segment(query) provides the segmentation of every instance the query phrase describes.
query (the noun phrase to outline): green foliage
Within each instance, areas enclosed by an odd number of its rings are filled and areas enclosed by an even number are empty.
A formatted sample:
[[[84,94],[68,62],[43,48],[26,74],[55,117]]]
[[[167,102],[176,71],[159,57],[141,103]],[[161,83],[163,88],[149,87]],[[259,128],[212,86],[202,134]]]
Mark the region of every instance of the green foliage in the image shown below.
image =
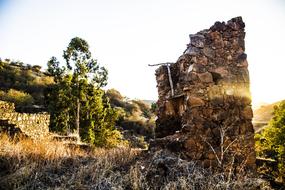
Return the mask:
[[[34,65],[33,67],[32,65],[32,70],[38,73],[40,72],[41,68],[42,67],[38,65]]]
[[[11,89],[7,92],[3,91],[0,91],[0,99],[4,101],[7,101],[12,102],[16,104],[16,106],[28,106],[33,105],[34,101],[33,97],[29,94],[24,92],[13,89]]]
[[[4,69],[3,68],[6,63],[1,60],[1,57],[0,60],[0,69]]]
[[[131,135],[139,136],[143,136],[147,137],[144,139],[148,140],[153,137],[154,128],[155,124],[155,117],[154,112],[152,112],[150,105],[149,105],[144,102],[140,100],[130,100],[120,94],[121,93],[114,89],[109,89],[106,94],[110,100],[112,107],[116,107],[119,111],[119,118],[117,122],[117,125],[121,127],[125,130],[129,131],[133,134]],[[133,141],[131,137],[127,140],[132,141]],[[133,144],[138,144],[135,142],[133,142]]]
[[[100,89],[95,88],[89,85],[87,91],[86,96],[82,102],[81,117],[81,122],[80,135],[84,141],[89,142],[98,146],[106,146],[111,147],[117,145],[122,138],[120,132],[115,129],[115,123],[118,118],[118,113],[115,109],[111,108],[110,104],[104,95],[104,91]]]
[[[106,93],[107,96],[110,100],[112,107],[115,107],[123,109],[125,113],[124,115],[127,117],[132,117],[135,115],[139,116],[137,117],[141,117],[150,118],[151,116],[150,109],[148,105],[142,101],[140,100],[130,100],[127,98],[121,95],[120,92],[114,89],[108,89]]]
[[[120,142],[121,138],[120,132],[115,129],[115,123],[118,117],[117,111],[111,107],[105,94],[101,88],[107,84],[107,70],[97,64],[97,61],[92,58],[88,43],[82,39],[77,37],[72,39],[67,48],[64,52],[63,56],[66,62],[66,66],[60,67],[60,64],[55,57],[52,57],[48,63],[48,71],[50,75],[54,76],[55,84],[50,87],[46,94],[47,99],[51,116],[51,129],[58,132],[65,133],[72,131],[76,131],[80,136],[83,141],[99,146],[105,146],[110,147],[115,146]]]
[[[267,158],[271,158],[277,161],[278,161],[278,171],[274,171],[273,174],[276,178],[278,178],[284,182],[285,182],[285,101],[282,101],[279,105],[274,107],[273,117],[270,122],[268,127],[260,134],[255,137],[257,142],[256,144],[258,156],[262,156]]]
[[[53,83],[53,78],[50,76],[45,75],[45,74],[40,71],[40,66],[29,67],[24,65],[22,62],[18,61],[13,61],[13,62],[8,59],[4,60],[6,61],[0,61],[0,89],[6,91],[10,90],[8,89],[13,89],[24,92],[31,95],[35,101],[32,103],[43,106],[44,104],[44,91],[47,86]]]
[[[74,125],[72,125],[72,121],[73,119],[71,114],[74,108],[73,105],[73,100],[71,94],[71,84],[72,86],[71,79],[72,79],[71,75],[66,75],[59,81],[55,84],[51,85],[46,91],[45,93],[46,99],[46,105],[48,105],[48,109],[51,115],[50,118],[50,129],[53,131],[59,132],[64,134],[69,133],[73,130]]]
[[[148,118],[152,117],[151,116],[151,111],[149,105],[148,105],[142,101],[140,100],[135,100],[131,101],[134,102],[132,103],[138,105],[139,109],[142,113],[143,117]]]
[[[50,57],[52,58],[48,61],[47,66],[48,67],[47,71],[50,75],[54,76],[54,80],[57,82],[62,76],[63,72],[64,74],[65,69],[64,67],[60,68],[62,67],[59,67],[59,63],[60,65],[59,61],[57,61],[56,57]]]
[[[156,113],[157,109],[157,103],[152,103],[151,106],[151,111],[152,113]]]

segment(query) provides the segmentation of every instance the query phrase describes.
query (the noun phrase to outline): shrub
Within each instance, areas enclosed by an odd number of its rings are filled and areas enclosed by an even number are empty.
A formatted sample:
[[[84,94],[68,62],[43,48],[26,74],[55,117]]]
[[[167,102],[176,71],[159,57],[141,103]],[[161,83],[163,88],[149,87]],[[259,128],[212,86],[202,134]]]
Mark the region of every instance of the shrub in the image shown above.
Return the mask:
[[[30,94],[20,91],[14,89],[10,89],[8,92],[0,91],[0,99],[4,101],[7,101],[12,102],[16,104],[16,106],[25,106],[32,105],[34,103],[34,99],[33,98]]]
[[[32,70],[36,72],[40,72],[40,71],[42,67],[38,65],[34,65],[33,67],[32,65]]]
[[[273,117],[269,123],[268,127],[260,134],[255,135],[256,142],[256,146],[257,154],[262,157],[269,158],[277,161],[278,163],[278,170],[273,171],[270,175],[273,175],[276,179],[284,184],[285,184],[285,129],[285,101],[282,101],[279,105],[274,107]]]
[[[153,133],[155,124],[155,117],[154,113],[151,109],[151,106],[144,102],[145,101],[137,100],[129,100],[125,97],[120,94],[120,92],[114,89],[109,89],[106,94],[107,96],[110,100],[110,104],[118,109],[120,113],[119,116],[119,120],[117,121],[117,125],[121,127],[125,130],[127,130],[131,131],[133,135],[138,135],[138,139],[141,134],[147,138],[144,139],[149,140],[149,138],[153,137]],[[127,137],[127,139],[132,141],[133,140]],[[133,144],[138,144],[136,143],[130,143]]]

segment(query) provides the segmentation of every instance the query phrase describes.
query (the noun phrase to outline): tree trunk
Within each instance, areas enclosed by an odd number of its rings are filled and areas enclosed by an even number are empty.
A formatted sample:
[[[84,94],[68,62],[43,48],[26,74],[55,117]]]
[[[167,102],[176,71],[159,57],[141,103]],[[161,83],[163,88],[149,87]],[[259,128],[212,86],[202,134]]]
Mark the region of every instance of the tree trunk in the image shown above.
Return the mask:
[[[170,68],[169,64],[165,65],[167,66],[167,68],[169,80],[170,85],[171,89],[171,95],[173,98],[174,94],[173,81],[172,80]]]
[[[79,141],[80,139],[80,135],[79,130],[80,126],[79,128],[80,124],[80,101],[78,97],[77,100],[77,107],[76,120],[76,124],[75,122],[77,131],[78,139]]]

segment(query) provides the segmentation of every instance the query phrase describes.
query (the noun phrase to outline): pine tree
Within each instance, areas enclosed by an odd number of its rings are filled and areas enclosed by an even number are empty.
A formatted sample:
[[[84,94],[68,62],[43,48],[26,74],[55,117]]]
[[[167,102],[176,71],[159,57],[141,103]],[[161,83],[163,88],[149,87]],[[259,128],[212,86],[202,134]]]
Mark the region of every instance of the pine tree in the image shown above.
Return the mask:
[[[109,142],[111,138],[119,140],[121,134],[116,131],[114,126],[117,115],[115,110],[111,108],[103,90],[101,88],[107,85],[107,70],[103,67],[99,67],[96,60],[92,58],[89,46],[86,41],[77,37],[72,39],[67,48],[64,52],[63,56],[66,62],[66,67],[59,67],[59,63],[53,56],[48,63],[48,72],[55,77],[55,85],[52,86],[47,94],[49,109],[51,113],[51,129],[57,131],[64,133],[67,133],[69,129],[74,131],[81,137],[83,141],[93,144],[101,146],[109,145],[112,146]]]

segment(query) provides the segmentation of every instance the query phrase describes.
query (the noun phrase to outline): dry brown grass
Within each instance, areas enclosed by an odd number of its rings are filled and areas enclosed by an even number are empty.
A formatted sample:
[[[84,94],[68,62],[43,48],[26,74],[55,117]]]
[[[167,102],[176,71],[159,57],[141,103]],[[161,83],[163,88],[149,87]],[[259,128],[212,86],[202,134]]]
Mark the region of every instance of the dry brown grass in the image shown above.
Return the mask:
[[[30,139],[21,139],[16,141],[11,139],[6,135],[0,133],[0,189],[99,189],[132,189],[136,190],[141,189],[159,189],[172,190],[179,189],[183,190],[194,189],[213,189],[251,189],[260,185],[259,181],[251,178],[233,179],[230,181],[222,174],[214,174],[195,165],[195,163],[183,160],[171,155],[162,153],[156,154],[145,154],[137,150],[126,148],[107,149],[97,148],[87,151],[65,145],[64,143],[47,139],[39,141],[34,141]]]
[[[99,187],[104,187],[105,179],[113,173],[128,166],[136,157],[139,152],[128,148],[123,148],[109,149],[97,148],[90,151],[85,151],[78,148],[70,148],[64,143],[47,139],[39,141],[34,141],[30,139],[21,139],[16,141],[11,139],[6,134],[0,134],[0,189],[85,189],[91,189]]]

